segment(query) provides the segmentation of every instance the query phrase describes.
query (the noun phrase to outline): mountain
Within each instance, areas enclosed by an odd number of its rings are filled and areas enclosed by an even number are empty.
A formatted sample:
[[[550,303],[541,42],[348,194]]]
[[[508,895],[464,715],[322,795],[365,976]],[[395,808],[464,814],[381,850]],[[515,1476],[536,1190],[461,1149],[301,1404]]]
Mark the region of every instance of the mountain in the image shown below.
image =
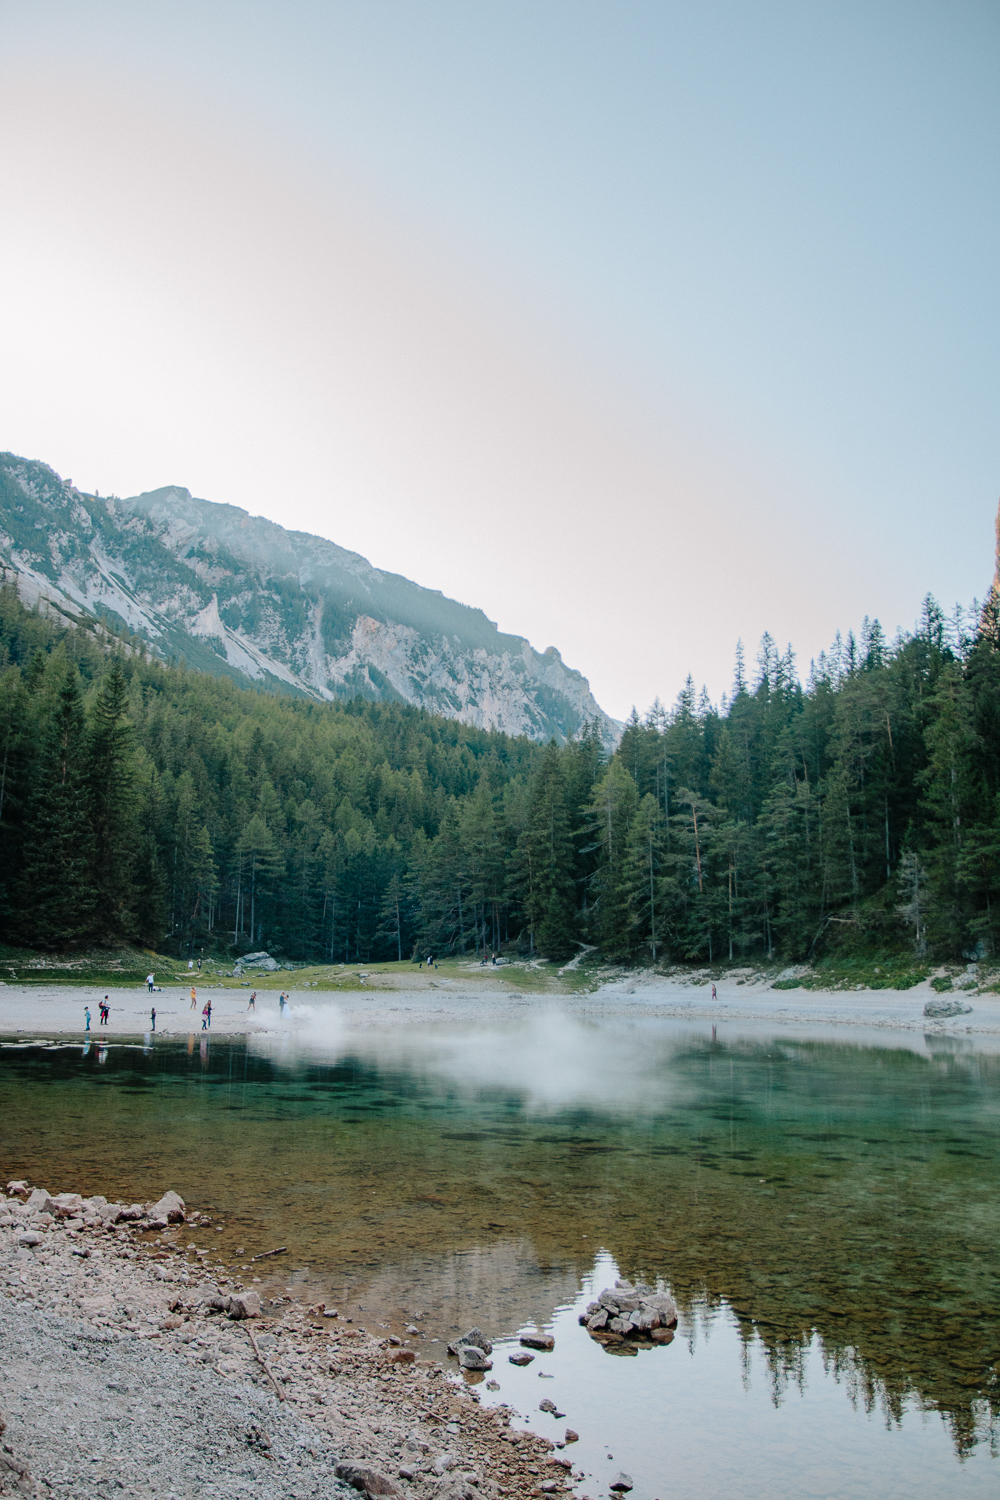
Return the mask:
[[[554,646],[539,654],[521,637],[504,634],[481,612],[371,565],[366,559],[322,538],[284,528],[234,506],[196,499],[185,488],[170,486],[126,499],[84,494],[43,463],[0,453],[0,557],[24,600],[71,618],[91,617],[126,626],[162,658],[183,658],[193,668],[323,700],[357,696],[401,700],[479,727],[564,742],[594,719],[607,746],[616,744],[622,727],[599,707],[583,675],[565,665]]]

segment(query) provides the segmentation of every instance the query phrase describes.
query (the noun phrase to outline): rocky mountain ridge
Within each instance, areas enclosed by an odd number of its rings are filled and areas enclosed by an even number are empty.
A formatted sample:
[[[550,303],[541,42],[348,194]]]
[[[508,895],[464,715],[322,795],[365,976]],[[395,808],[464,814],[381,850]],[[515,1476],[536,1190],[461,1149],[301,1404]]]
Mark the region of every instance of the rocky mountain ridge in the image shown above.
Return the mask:
[[[175,485],[125,499],[84,494],[43,463],[0,453],[0,559],[24,600],[74,619],[90,617],[129,627],[164,659],[182,659],[196,669],[326,701],[356,696],[402,700],[473,725],[541,739],[567,740],[595,720],[605,744],[614,745],[621,728],[596,702],[583,675],[565,666],[554,647],[539,654],[524,638],[501,633],[483,613],[372,565],[366,559],[323,538],[289,530],[237,507],[198,499]]]

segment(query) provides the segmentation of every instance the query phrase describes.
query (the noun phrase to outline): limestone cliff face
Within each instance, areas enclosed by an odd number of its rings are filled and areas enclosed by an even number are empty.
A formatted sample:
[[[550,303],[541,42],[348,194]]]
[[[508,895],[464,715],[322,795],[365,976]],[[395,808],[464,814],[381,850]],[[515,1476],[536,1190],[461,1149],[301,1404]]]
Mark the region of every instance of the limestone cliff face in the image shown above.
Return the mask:
[[[520,637],[502,634],[482,613],[371,565],[367,560],[322,538],[288,530],[237,508],[196,499],[184,488],[169,487],[123,500],[84,495],[43,464],[0,454],[0,556],[27,603],[39,602],[69,617],[91,616],[125,624],[163,658],[184,658],[192,667],[326,700],[354,696],[399,699],[484,728],[563,741],[595,720],[606,745],[616,743],[621,727],[600,709],[581,673],[566,667],[554,647],[540,654]]]

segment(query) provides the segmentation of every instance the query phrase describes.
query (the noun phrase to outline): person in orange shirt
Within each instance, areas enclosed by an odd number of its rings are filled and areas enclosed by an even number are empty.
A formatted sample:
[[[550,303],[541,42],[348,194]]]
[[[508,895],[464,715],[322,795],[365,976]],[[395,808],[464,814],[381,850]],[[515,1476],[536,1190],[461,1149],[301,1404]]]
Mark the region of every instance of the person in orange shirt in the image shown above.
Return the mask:
[[[196,989],[193,985],[190,992],[191,998],[191,1002],[190,1009],[192,1010],[196,1009],[196,1002],[197,998],[196,993]]]

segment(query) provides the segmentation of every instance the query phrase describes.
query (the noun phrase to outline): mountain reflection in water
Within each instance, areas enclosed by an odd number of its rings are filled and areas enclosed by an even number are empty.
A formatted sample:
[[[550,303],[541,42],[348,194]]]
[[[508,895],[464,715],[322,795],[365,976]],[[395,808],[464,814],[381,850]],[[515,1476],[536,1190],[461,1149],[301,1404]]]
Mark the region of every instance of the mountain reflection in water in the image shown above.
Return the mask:
[[[78,1049],[0,1048],[0,1143],[3,1171],[48,1185],[141,1200],[170,1186],[226,1223],[212,1245],[230,1258],[287,1243],[288,1261],[268,1272],[270,1290],[335,1301],[363,1322],[400,1329],[417,1310],[428,1335],[443,1336],[476,1321],[500,1338],[573,1304],[600,1251],[627,1275],[668,1283],[681,1311],[681,1330],[729,1308],[744,1344],[766,1361],[773,1400],[780,1403],[817,1357],[862,1411],[880,1408],[891,1425],[911,1406],[941,1413],[959,1457],[996,1446],[999,1333],[998,1056],[914,1036],[899,1046],[866,1031],[844,1040],[742,1035],[716,1041],[688,1022],[579,1022],[553,1014],[507,1031],[424,1025],[346,1036],[328,1014],[301,1038],[214,1039],[207,1050],[164,1038],[147,1051],[111,1046],[103,1064]],[[671,1357],[665,1348],[637,1360]]]

